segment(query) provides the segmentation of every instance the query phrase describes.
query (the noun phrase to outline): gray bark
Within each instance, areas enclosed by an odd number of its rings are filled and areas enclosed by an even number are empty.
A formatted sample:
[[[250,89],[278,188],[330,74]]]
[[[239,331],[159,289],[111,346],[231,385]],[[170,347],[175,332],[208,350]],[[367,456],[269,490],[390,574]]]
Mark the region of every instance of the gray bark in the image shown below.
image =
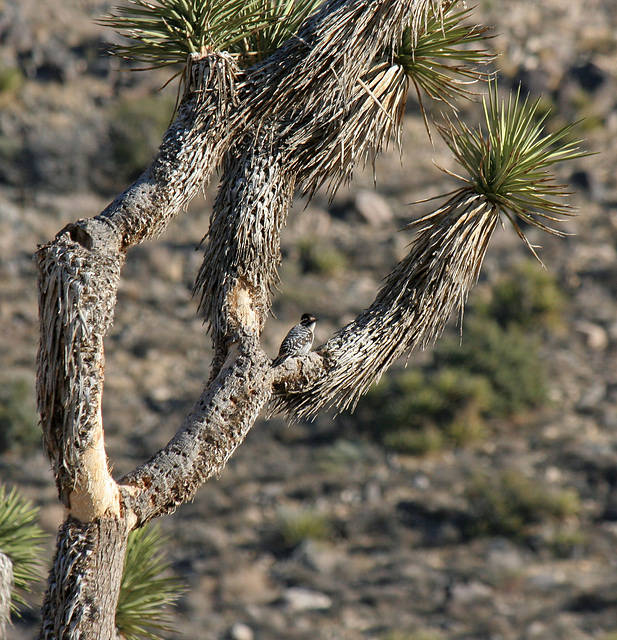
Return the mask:
[[[128,533],[128,528],[126,519],[100,518],[93,522],[84,523],[69,517],[59,530],[57,551],[48,579],[46,595],[42,610],[42,626],[37,640],[52,640],[62,638],[77,638],[85,640],[115,637],[115,615]]]

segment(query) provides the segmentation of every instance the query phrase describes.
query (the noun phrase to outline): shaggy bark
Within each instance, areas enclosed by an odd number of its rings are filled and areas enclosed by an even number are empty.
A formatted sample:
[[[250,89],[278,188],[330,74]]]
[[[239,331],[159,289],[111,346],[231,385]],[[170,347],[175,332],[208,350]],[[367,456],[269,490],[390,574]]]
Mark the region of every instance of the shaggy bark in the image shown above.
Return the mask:
[[[270,297],[280,259],[280,235],[296,185],[310,194],[327,180],[334,188],[350,177],[354,167],[376,153],[399,131],[407,86],[405,75],[391,61],[405,24],[421,25],[431,0],[329,0],[271,58],[256,68],[241,73],[227,54],[212,54],[188,60],[185,97],[154,161],[139,180],[95,218],[70,224],[38,252],[40,323],[37,393],[47,452],[53,464],[59,494],[70,514],[58,534],[57,552],[46,590],[40,639],[112,638],[124,550],[129,531],[191,499],[201,484],[221,471],[275,391],[275,407],[293,416],[310,415],[327,405],[348,406],[402,352],[438,335],[452,309],[475,280],[496,216],[479,206],[474,216],[461,217],[454,201],[422,228],[409,257],[392,273],[371,308],[333,338],[320,352],[273,369],[258,342],[270,308]],[[104,374],[103,340],[112,322],[118,284],[126,252],[133,245],[158,235],[224,159],[224,174],[211,221],[203,264],[196,283],[201,309],[209,322],[216,352],[211,379],[171,443],[116,484],[107,468],[101,408]],[[471,245],[463,252],[458,233]]]
[[[50,640],[62,638],[99,639],[115,638],[115,615],[129,528],[127,519],[111,517],[98,518],[91,522],[85,522],[69,517],[59,530],[56,554],[48,579],[46,595],[42,610],[42,626],[37,640]]]
[[[209,324],[215,346],[219,346],[236,327],[231,313],[238,299],[252,299],[253,309],[245,311],[263,328],[270,309],[270,293],[277,283],[277,268],[280,262],[280,231],[285,221],[295,186],[300,183],[304,192],[312,195],[322,183],[331,180],[333,189],[352,176],[354,167],[379,151],[394,133],[398,137],[403,114],[407,87],[407,78],[398,66],[385,61],[371,69],[376,58],[391,60],[404,28],[413,15],[419,24],[432,0],[414,0],[406,2],[373,2],[330,0],[304,26],[296,37],[289,40],[263,64],[247,71],[246,78],[252,92],[233,119],[248,123],[245,137],[228,154],[220,190],[215,204],[203,263],[195,285],[195,293],[200,296],[200,308]]]
[[[255,327],[261,334],[271,306],[271,293],[278,280],[278,267],[280,263],[280,235],[293,197],[295,182],[294,175],[287,170],[271,133],[255,131],[248,134],[237,150],[231,150],[225,160],[225,166],[220,188],[214,204],[204,259],[195,283],[194,292],[200,295],[199,308],[209,322],[214,345],[225,345],[225,338],[243,326]],[[229,236],[234,236],[234,242],[229,242]]]

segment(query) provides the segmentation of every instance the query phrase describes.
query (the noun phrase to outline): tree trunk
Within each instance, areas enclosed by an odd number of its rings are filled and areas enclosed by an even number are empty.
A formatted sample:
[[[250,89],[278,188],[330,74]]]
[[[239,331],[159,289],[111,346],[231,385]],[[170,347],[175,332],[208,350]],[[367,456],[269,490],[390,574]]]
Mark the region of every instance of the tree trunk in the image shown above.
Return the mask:
[[[128,533],[127,521],[123,518],[102,517],[90,522],[81,522],[74,518],[68,518],[59,530],[56,555],[48,579],[47,590],[42,612],[42,626],[38,640],[54,640],[62,638],[78,638],[86,640],[106,640],[115,637],[115,615]]]

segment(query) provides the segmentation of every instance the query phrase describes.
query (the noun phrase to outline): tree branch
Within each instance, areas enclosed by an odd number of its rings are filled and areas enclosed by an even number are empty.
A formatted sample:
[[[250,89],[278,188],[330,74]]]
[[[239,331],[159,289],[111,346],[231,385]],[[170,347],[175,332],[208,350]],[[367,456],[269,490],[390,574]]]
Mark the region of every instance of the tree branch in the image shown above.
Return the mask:
[[[215,168],[230,141],[227,119],[233,100],[233,85],[237,69],[232,59],[224,54],[213,54],[189,64],[187,90],[176,120],[167,132],[156,158],[143,175],[96,218],[78,221],[65,227],[53,242],[38,249],[40,342],[37,360],[37,395],[47,453],[53,463],[60,497],[67,507],[78,509],[74,514],[82,520],[91,520],[110,509],[117,514],[119,509],[117,490],[109,474],[105,457],[101,408],[104,373],[103,339],[112,323],[120,274],[128,247],[160,232]]]
[[[469,291],[477,280],[488,244],[499,218],[494,206],[484,198],[467,189],[462,189],[454,194],[442,207],[413,225],[419,227],[408,254],[390,273],[371,306],[338,332],[309,359],[304,362],[300,374],[294,368],[289,376],[276,379],[275,396],[269,413],[285,412],[289,419],[313,418],[320,410],[334,407],[338,410],[354,408],[359,398],[373,382],[377,381],[395,360],[419,346],[423,348],[438,338],[455,307],[462,310]]]
[[[127,507],[134,512],[139,526],[154,517],[174,512],[178,505],[192,498],[199,487],[209,478],[221,472],[229,458],[245,437],[256,420],[261,409],[269,401],[271,390],[270,360],[260,348],[256,336],[245,336],[231,348],[229,357],[218,375],[205,391],[170,443],[147,462],[125,476],[120,483]]]
[[[157,237],[174,216],[195,196],[199,188],[208,182],[213,172],[219,165],[242,123],[242,117],[231,118],[238,104],[239,85],[246,87],[242,81],[243,77],[232,56],[224,53],[212,53],[207,55],[195,54],[189,57],[185,74],[185,93],[176,118],[166,132],[158,152],[152,163],[135,183],[113,201],[97,218],[113,228],[121,236],[124,249],[145,240]]]
[[[270,295],[278,280],[277,268],[280,263],[280,232],[286,220],[296,183],[302,183],[304,191],[312,195],[319,186],[330,179],[333,191],[345,180],[350,179],[355,166],[381,150],[393,134],[399,134],[409,82],[401,68],[388,62],[370,68],[377,56],[391,57],[413,9],[422,17],[431,4],[430,0],[413,0],[406,2],[369,2],[332,0],[305,23],[298,36],[290,39],[264,63],[247,72],[247,80],[254,88],[244,112],[248,125],[243,140],[229,151],[208,234],[209,239],[194,291],[200,298],[200,308],[209,324],[215,346],[239,328],[234,310],[238,298],[251,299],[247,318],[262,330],[271,307]]]

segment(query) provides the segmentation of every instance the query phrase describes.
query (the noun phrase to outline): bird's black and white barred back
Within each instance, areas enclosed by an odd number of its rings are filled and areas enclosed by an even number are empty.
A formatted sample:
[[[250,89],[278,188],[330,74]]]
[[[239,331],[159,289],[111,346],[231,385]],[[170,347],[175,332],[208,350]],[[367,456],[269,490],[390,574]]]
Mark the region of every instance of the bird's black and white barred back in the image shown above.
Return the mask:
[[[306,313],[302,315],[300,323],[292,327],[284,339],[280,347],[278,355],[273,362],[272,366],[277,366],[284,362],[287,358],[291,357],[308,355],[311,349],[314,338],[314,330],[317,320],[312,314]]]

